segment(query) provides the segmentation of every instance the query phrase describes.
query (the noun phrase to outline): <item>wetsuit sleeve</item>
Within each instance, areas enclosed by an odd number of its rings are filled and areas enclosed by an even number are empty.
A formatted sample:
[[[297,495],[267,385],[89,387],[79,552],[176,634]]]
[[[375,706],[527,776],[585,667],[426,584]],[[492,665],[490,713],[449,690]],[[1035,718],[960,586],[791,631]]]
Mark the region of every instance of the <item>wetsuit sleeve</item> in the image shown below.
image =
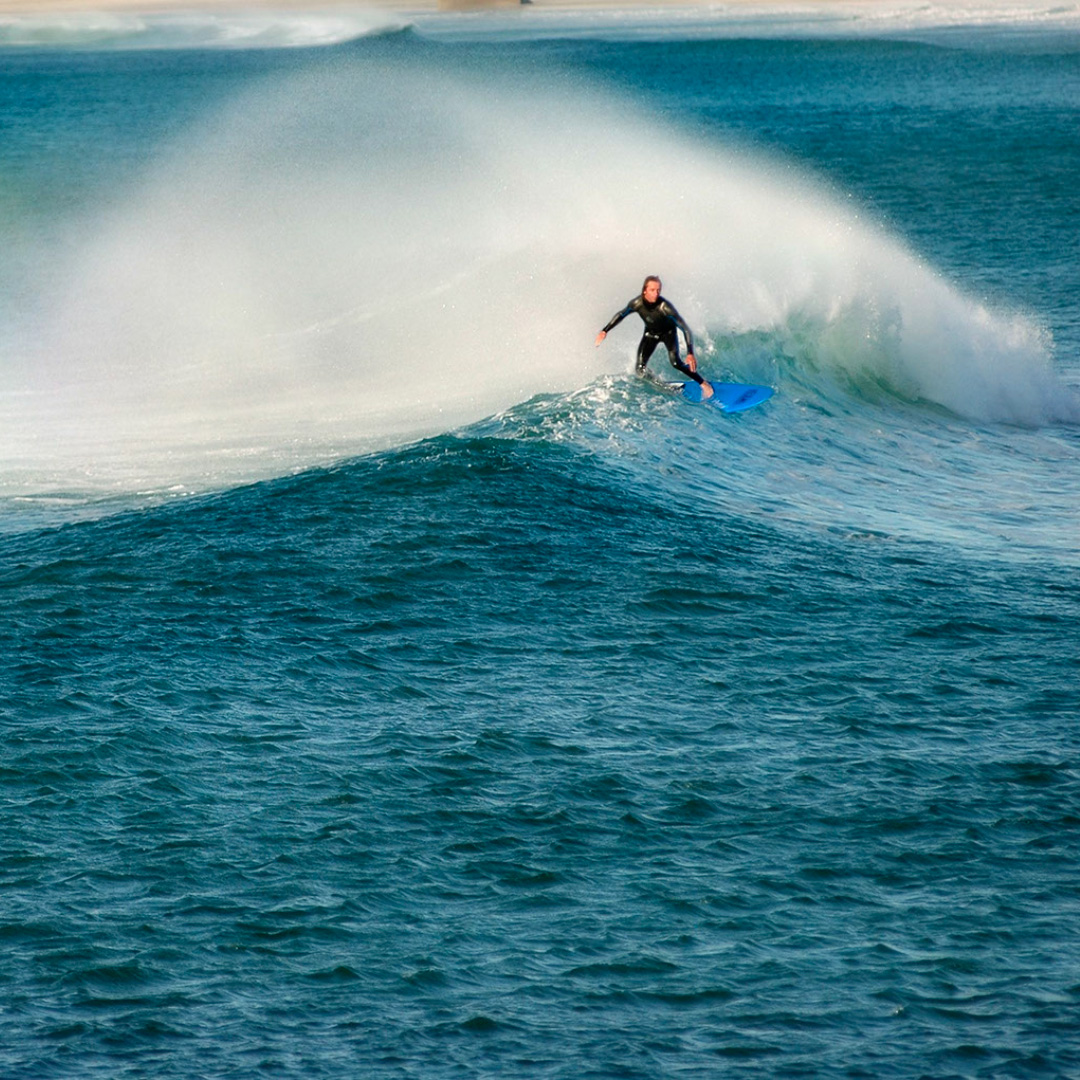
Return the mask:
[[[635,310],[636,301],[639,298],[635,297],[604,326],[602,330],[605,334],[615,327],[624,319]]]

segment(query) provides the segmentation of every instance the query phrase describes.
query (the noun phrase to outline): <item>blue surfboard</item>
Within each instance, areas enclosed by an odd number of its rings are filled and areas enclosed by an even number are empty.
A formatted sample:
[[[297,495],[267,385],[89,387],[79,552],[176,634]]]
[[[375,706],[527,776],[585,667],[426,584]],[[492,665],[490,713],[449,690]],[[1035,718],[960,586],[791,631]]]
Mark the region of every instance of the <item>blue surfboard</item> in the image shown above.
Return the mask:
[[[715,393],[710,397],[703,400],[701,386],[695,382],[682,383],[682,394],[689,401],[713,406],[724,412],[734,412],[746,410],[764,402],[773,396],[774,390],[770,387],[746,384],[728,383],[710,383]]]

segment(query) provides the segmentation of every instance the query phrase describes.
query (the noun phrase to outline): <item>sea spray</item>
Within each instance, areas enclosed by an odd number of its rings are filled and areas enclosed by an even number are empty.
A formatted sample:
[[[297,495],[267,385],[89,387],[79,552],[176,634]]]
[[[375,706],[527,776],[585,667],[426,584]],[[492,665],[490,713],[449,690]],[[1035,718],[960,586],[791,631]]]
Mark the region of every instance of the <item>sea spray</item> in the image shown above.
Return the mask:
[[[108,210],[80,248],[39,338],[28,385],[10,385],[1,459],[18,462],[19,484],[64,490],[220,486],[465,424],[541,392],[568,392],[602,373],[629,369],[637,333],[628,324],[595,352],[594,331],[655,271],[702,338],[704,370],[722,372],[727,357],[709,346],[723,336],[763,332],[790,343],[794,362],[877,383],[902,397],[932,401],[979,420],[1040,423],[1078,419],[1075,397],[1056,380],[1040,330],[1023,318],[998,316],[963,296],[821,184],[762,159],[700,142],[593,90],[488,69],[481,80],[467,70],[342,55],[308,70],[264,80],[181,138],[146,177],[137,195]]]

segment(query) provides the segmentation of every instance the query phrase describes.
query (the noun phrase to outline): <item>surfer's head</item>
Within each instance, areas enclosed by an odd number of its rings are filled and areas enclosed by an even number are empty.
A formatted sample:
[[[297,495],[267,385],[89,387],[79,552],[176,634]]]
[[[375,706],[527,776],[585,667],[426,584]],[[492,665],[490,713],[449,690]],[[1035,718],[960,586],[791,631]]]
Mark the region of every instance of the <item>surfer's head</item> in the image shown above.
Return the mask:
[[[642,289],[642,297],[650,304],[655,303],[659,297],[661,289],[661,280],[655,276],[650,276],[645,279]]]

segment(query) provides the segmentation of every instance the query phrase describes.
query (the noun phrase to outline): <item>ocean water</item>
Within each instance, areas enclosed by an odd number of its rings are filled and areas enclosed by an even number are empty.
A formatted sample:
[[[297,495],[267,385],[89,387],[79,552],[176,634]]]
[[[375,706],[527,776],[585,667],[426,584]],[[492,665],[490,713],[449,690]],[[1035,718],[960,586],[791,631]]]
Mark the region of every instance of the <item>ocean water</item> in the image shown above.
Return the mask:
[[[144,1077],[1066,1077],[1080,1075],[1080,265],[1080,32],[1075,11],[986,7],[807,8],[799,12],[521,12],[521,17],[225,16],[8,20],[0,30],[0,1077]],[[686,404],[631,376],[639,328],[628,320],[595,350],[595,333],[649,272],[692,325],[706,375],[775,386],[773,400],[737,417]]]

